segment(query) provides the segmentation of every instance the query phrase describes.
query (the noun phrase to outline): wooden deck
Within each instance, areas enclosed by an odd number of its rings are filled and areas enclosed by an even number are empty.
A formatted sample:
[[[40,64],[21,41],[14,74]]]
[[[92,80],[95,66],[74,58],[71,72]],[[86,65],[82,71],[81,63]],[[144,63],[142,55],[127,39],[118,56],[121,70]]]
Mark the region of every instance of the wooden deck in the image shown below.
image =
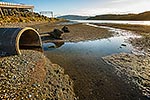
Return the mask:
[[[0,8],[22,8],[29,9],[33,9],[35,7],[32,5],[28,5],[20,4],[10,3],[4,2],[0,2]]]

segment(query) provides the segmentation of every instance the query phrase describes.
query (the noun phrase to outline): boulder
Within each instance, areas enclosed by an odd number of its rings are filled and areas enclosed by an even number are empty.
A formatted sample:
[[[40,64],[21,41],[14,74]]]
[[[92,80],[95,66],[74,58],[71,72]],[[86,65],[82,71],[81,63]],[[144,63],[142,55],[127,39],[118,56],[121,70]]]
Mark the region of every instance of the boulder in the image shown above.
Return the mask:
[[[62,36],[60,35],[64,33],[62,31],[58,29],[54,29],[53,32],[50,32],[50,36],[52,36],[54,38],[58,39]]]
[[[66,26],[65,25],[62,29],[63,32],[65,33],[69,33],[70,32],[68,27]]]

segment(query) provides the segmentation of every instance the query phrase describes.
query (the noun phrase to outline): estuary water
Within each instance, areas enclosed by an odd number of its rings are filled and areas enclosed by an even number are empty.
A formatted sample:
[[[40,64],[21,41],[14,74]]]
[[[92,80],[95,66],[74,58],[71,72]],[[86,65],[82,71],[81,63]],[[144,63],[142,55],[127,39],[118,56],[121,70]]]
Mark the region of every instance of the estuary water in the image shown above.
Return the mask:
[[[142,25],[150,25],[150,21],[123,21],[119,20],[121,21],[111,20],[70,20],[75,23],[75,22],[80,23],[108,23],[121,24],[129,24]]]

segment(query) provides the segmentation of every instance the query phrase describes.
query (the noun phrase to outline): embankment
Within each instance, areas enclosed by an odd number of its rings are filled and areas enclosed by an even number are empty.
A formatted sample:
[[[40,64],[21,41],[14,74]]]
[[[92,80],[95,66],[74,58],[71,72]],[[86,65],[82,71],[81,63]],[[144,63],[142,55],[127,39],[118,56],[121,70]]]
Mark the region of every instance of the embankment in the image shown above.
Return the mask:
[[[72,80],[68,77],[70,76],[64,74],[64,69],[60,67],[60,66],[56,64],[52,64],[41,52],[29,50],[22,50],[22,55],[17,55],[8,57],[4,57],[0,58],[0,99],[46,99],[61,100],[59,99],[66,100],[75,100],[76,98],[74,92]]]

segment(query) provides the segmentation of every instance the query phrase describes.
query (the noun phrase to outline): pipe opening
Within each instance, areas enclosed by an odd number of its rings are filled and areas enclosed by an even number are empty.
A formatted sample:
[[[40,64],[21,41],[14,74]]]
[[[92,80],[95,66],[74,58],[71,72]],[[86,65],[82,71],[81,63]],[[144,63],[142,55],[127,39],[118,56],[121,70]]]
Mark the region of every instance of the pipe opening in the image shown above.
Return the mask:
[[[19,49],[21,54],[21,50],[25,50],[23,49],[29,50],[33,50],[42,51],[41,42],[40,38],[37,32],[31,29],[30,29],[23,31],[23,32],[20,37],[19,40]]]
[[[28,49],[33,50],[37,50],[43,52],[42,48],[42,44],[40,36],[38,32],[34,29],[29,27],[24,27],[26,28],[0,28],[0,57],[3,56],[7,56],[19,54],[19,55],[21,54],[21,50],[23,49],[28,50]]]

